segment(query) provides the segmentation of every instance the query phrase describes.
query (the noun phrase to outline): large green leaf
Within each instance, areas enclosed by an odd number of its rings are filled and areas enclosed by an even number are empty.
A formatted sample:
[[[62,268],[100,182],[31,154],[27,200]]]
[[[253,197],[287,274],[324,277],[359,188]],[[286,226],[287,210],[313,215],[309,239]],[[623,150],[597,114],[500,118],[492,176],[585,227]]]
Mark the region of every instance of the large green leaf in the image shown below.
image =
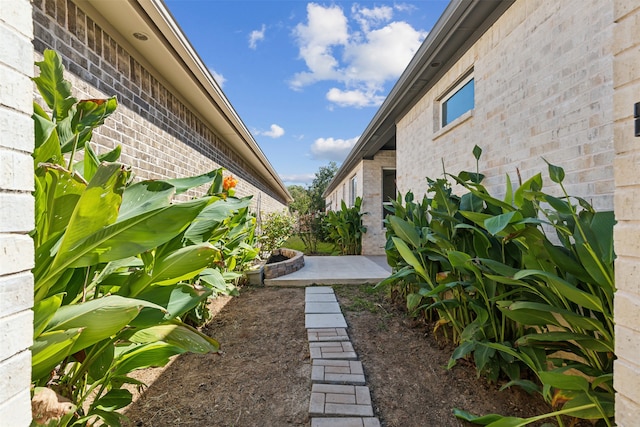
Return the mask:
[[[515,274],[514,279],[522,279],[527,277],[534,276],[542,278],[547,284],[555,289],[559,295],[562,295],[571,301],[586,308],[604,313],[602,302],[597,296],[583,291],[579,289],[572,284],[548,272],[539,270],[523,270]]]
[[[135,370],[151,367],[161,367],[166,365],[169,361],[171,357],[185,352],[182,348],[163,342],[155,342],[143,345],[136,346],[126,352],[118,355],[114,364],[113,375],[124,375]]]
[[[32,117],[34,121],[35,139],[35,143],[33,155],[35,168],[41,163],[47,162],[62,165],[63,159],[61,151],[55,123],[51,121],[45,111],[36,103],[34,103],[34,113]]]
[[[222,178],[222,168],[218,168],[204,174],[196,176],[191,177],[168,179],[163,180],[173,186],[174,186],[176,190],[176,194],[180,194],[190,189],[203,185],[208,184],[218,177]]]
[[[415,227],[415,226],[404,220],[396,216],[390,216],[388,219],[396,235],[400,238],[407,243],[412,245],[415,248],[419,248],[421,245],[421,241],[420,236]]]
[[[106,411],[114,411],[122,408],[128,405],[132,400],[132,396],[131,392],[125,389],[112,389],[107,393],[96,401],[94,402],[93,406]]]
[[[219,351],[219,343],[215,340],[189,326],[176,321],[175,323],[155,326],[143,329],[133,334],[129,339],[132,342],[144,344],[160,341],[182,348],[183,350],[202,354]]]
[[[137,281],[131,284],[130,289],[130,295],[134,296],[138,294],[147,286],[151,284],[162,285],[168,285],[193,278],[205,268],[210,265],[218,253],[218,249],[214,248],[210,243],[206,242],[198,245],[194,245],[181,248],[155,261],[152,272],[143,276]]]
[[[232,215],[236,211],[250,206],[251,198],[244,198],[240,199],[234,198],[228,198],[225,200],[216,198],[215,201],[202,210],[198,216],[187,229],[185,232],[185,238],[194,243],[200,243],[211,239],[215,230],[221,227],[221,223]]]
[[[572,332],[553,331],[553,332],[530,334],[521,337],[515,342],[519,345],[529,345],[536,342],[575,342],[585,349],[600,352],[614,352],[614,348],[613,343],[602,340],[589,335]]]
[[[71,96],[71,86],[69,82],[65,80],[63,75],[64,69],[61,59],[57,53],[53,50],[45,49],[42,61],[36,63],[40,70],[40,75],[33,79],[37,87],[45,102],[53,112],[53,117],[55,121],[59,121],[67,117],[69,110],[78,100]]]
[[[126,219],[160,208],[170,206],[172,198],[175,193],[175,187],[168,183],[163,181],[148,180],[135,183],[127,187],[122,196],[122,202],[118,216],[118,221],[123,221]]]
[[[47,326],[49,322],[61,305],[64,294],[60,293],[39,301],[35,303],[33,308],[34,318],[34,337],[38,337]]]
[[[58,331],[76,328],[82,328],[82,334],[73,345],[71,354],[91,345],[117,334],[136,317],[143,307],[149,307],[164,311],[163,308],[146,301],[112,295],[78,304],[62,306],[51,319],[45,331]]]
[[[588,391],[590,387],[587,379],[581,376],[565,374],[561,372],[543,371],[537,373],[543,383],[555,388],[563,390],[569,390]]]
[[[129,174],[122,165],[115,163],[101,165],[94,177],[80,197],[76,205],[67,227],[58,252],[52,264],[52,269],[62,266],[78,252],[78,248],[87,237],[109,225],[115,222],[121,202],[122,193]]]
[[[397,237],[393,236],[392,239],[396,248],[405,261],[414,268],[417,273],[428,283],[431,284],[431,279],[424,268],[421,263],[403,240]]]
[[[72,351],[84,328],[79,328],[72,328],[65,330],[52,331],[43,333],[36,337],[31,348],[32,378],[34,381],[44,377],[48,377],[50,373],[55,367],[59,363],[68,356],[73,353]]]
[[[517,211],[512,211],[499,215],[490,217],[485,220],[483,225],[487,231],[493,235],[496,235],[501,232],[510,224],[514,222],[518,221],[522,219],[522,215]]]

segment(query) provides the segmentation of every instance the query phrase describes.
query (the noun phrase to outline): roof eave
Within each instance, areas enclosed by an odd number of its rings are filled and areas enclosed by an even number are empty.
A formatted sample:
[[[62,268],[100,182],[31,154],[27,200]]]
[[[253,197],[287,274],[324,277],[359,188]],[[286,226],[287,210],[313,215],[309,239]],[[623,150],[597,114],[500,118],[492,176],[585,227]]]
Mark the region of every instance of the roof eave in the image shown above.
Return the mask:
[[[206,122],[249,164],[253,167],[283,200],[289,202],[293,200],[286,187],[231,104],[169,11],[161,0],[130,0],[114,1],[92,0],[75,0],[86,12],[92,11],[102,18],[100,25],[107,27],[115,40],[121,44],[145,66],[157,71],[160,75],[153,74],[171,89]],[[133,36],[134,32],[142,32],[151,36],[145,41],[138,40]]]

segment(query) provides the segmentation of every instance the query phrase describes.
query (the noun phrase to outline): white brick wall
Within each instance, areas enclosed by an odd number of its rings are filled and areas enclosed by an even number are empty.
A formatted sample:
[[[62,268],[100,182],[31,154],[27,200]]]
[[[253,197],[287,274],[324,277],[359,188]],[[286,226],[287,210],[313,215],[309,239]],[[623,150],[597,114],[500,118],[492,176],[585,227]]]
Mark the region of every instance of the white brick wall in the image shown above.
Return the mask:
[[[358,184],[356,196],[362,197],[363,201],[361,210],[366,213],[363,217],[363,225],[368,229],[362,239],[362,255],[384,255],[385,237],[385,231],[382,226],[382,177],[383,169],[395,169],[395,151],[379,151],[372,160],[362,160],[351,172],[346,179],[339,183],[334,190],[326,199],[328,206],[330,210],[339,210],[341,201],[343,197],[343,188],[346,188],[345,201],[348,205],[350,198],[349,192],[351,179],[355,174]]]
[[[30,116],[32,112],[33,86],[30,77],[33,67],[31,4],[29,0],[2,1],[0,11],[0,332],[0,426],[28,426],[31,419],[30,398],[31,355],[29,348],[32,342],[33,328],[33,279],[30,270],[33,266],[33,242],[27,234],[33,227],[34,210],[31,192],[33,188],[33,171],[31,155],[33,147],[33,124]]]
[[[442,175],[442,158],[447,172],[456,174],[462,170],[475,170],[475,160],[471,153],[475,143],[484,149],[479,169],[488,176],[484,184],[497,195],[504,191],[505,174],[509,174],[513,182],[517,184],[516,167],[524,180],[541,171],[546,177],[546,166],[542,157],[565,168],[568,192],[590,199],[598,209],[612,209],[613,203],[613,102],[611,54],[612,30],[612,9],[610,0],[578,0],[556,1],[527,0],[515,2],[483,36],[449,69],[429,92],[397,123],[397,152],[398,186],[402,193],[412,189],[419,198],[426,187],[425,176],[436,178]],[[475,80],[475,108],[471,116],[443,130],[439,129],[439,99],[459,79],[472,68]],[[553,184],[547,179],[547,190],[555,190]]]
[[[618,426],[625,427],[637,426],[640,414],[640,288],[638,277],[640,266],[640,246],[638,242],[640,235],[640,178],[637,172],[640,161],[640,138],[634,137],[633,104],[640,101],[640,0],[614,0],[613,5],[615,23],[613,33],[613,75],[614,103],[613,107],[615,164],[615,210],[618,223],[615,230],[616,270],[615,318],[616,326],[616,361],[614,367],[614,386],[616,390],[616,421]]]

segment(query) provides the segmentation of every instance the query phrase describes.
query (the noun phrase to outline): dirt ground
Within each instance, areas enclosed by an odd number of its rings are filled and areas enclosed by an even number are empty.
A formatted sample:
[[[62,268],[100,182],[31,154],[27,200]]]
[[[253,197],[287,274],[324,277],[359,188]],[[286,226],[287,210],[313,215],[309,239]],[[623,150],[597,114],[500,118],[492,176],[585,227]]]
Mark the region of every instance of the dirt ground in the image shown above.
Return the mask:
[[[137,377],[151,384],[125,412],[130,420],[129,426],[254,426],[269,427],[309,425],[308,408],[311,388],[309,351],[304,323],[304,288],[287,288],[244,287],[239,297],[218,300],[213,307],[219,311],[204,330],[221,342],[222,355],[182,355],[165,368],[142,371]],[[514,416],[536,415],[549,411],[544,402],[517,389],[499,392],[498,387],[476,377],[474,367],[462,363],[449,371],[445,368],[451,349],[434,339],[428,327],[412,321],[379,293],[367,292],[363,286],[341,286],[335,288],[349,327],[348,332],[363,365],[372,396],[374,411],[384,427],[428,427],[467,426],[451,415],[454,407],[478,414],[497,413]]]

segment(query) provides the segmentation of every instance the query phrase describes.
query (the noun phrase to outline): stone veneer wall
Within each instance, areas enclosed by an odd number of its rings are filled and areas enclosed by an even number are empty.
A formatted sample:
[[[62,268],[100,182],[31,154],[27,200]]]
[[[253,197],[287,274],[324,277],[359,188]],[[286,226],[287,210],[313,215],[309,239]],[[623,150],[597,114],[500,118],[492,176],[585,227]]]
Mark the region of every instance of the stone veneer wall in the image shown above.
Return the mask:
[[[640,419],[640,215],[640,176],[638,172],[640,165],[640,137],[634,137],[634,104],[640,101],[640,0],[614,0],[613,4],[615,21],[613,51],[614,120],[615,172],[615,211],[617,221],[614,244],[617,256],[615,268],[617,290],[614,302],[615,333],[616,337],[615,350],[617,358],[614,367],[614,386],[616,390],[616,422],[619,427],[637,426]]]
[[[33,332],[33,277],[30,271],[34,264],[34,249],[32,239],[26,234],[34,227],[33,174],[33,161],[31,157],[34,142],[33,123],[31,119],[33,95],[31,78],[33,67],[31,5],[29,0],[1,1],[0,12],[0,181],[0,383],[0,425],[27,426],[31,423],[30,396],[31,368],[31,347]]]
[[[174,93],[155,76],[153,70],[148,70],[132,55],[70,0],[33,0],[34,44],[39,61],[45,48],[54,49],[62,56],[67,73],[65,77],[70,80],[77,98],[101,98],[117,95],[119,108],[95,134],[92,141],[98,146],[98,152],[106,152],[118,144],[122,145],[122,162],[133,167],[134,174],[140,179],[157,179],[165,177],[184,177],[204,173],[218,167],[224,167],[239,180],[236,196],[254,195],[253,206],[255,210],[260,193],[261,212],[283,211],[286,203],[234,150],[181,101],[179,94]],[[193,192],[184,197],[197,194]]]
[[[362,197],[363,202],[361,210],[366,213],[363,217],[363,225],[368,229],[362,239],[362,255],[385,255],[384,247],[386,242],[385,231],[382,222],[382,173],[384,169],[395,169],[396,165],[395,151],[386,150],[378,152],[372,160],[363,160],[355,167],[347,178],[338,184],[334,190],[326,199],[329,210],[339,210],[343,199],[347,204],[350,199],[350,182],[353,176],[357,177],[357,196]]]
[[[591,200],[597,209],[613,209],[613,117],[612,58],[611,53],[613,20],[611,0],[527,0],[515,2],[480,38],[477,42],[452,65],[444,64],[445,74],[397,124],[397,152],[398,188],[402,193],[412,189],[419,198],[426,189],[425,176],[433,178],[442,176],[442,158],[447,172],[456,174],[462,170],[476,170],[472,150],[476,143],[484,149],[479,169],[487,175],[485,183],[493,194],[505,193],[505,174],[509,174],[513,183],[518,184],[516,169],[520,171],[523,180],[543,171],[547,190],[557,190],[546,174],[547,167],[542,157],[565,168],[568,192]],[[439,125],[439,99],[470,69],[475,77],[475,110],[442,129]]]

